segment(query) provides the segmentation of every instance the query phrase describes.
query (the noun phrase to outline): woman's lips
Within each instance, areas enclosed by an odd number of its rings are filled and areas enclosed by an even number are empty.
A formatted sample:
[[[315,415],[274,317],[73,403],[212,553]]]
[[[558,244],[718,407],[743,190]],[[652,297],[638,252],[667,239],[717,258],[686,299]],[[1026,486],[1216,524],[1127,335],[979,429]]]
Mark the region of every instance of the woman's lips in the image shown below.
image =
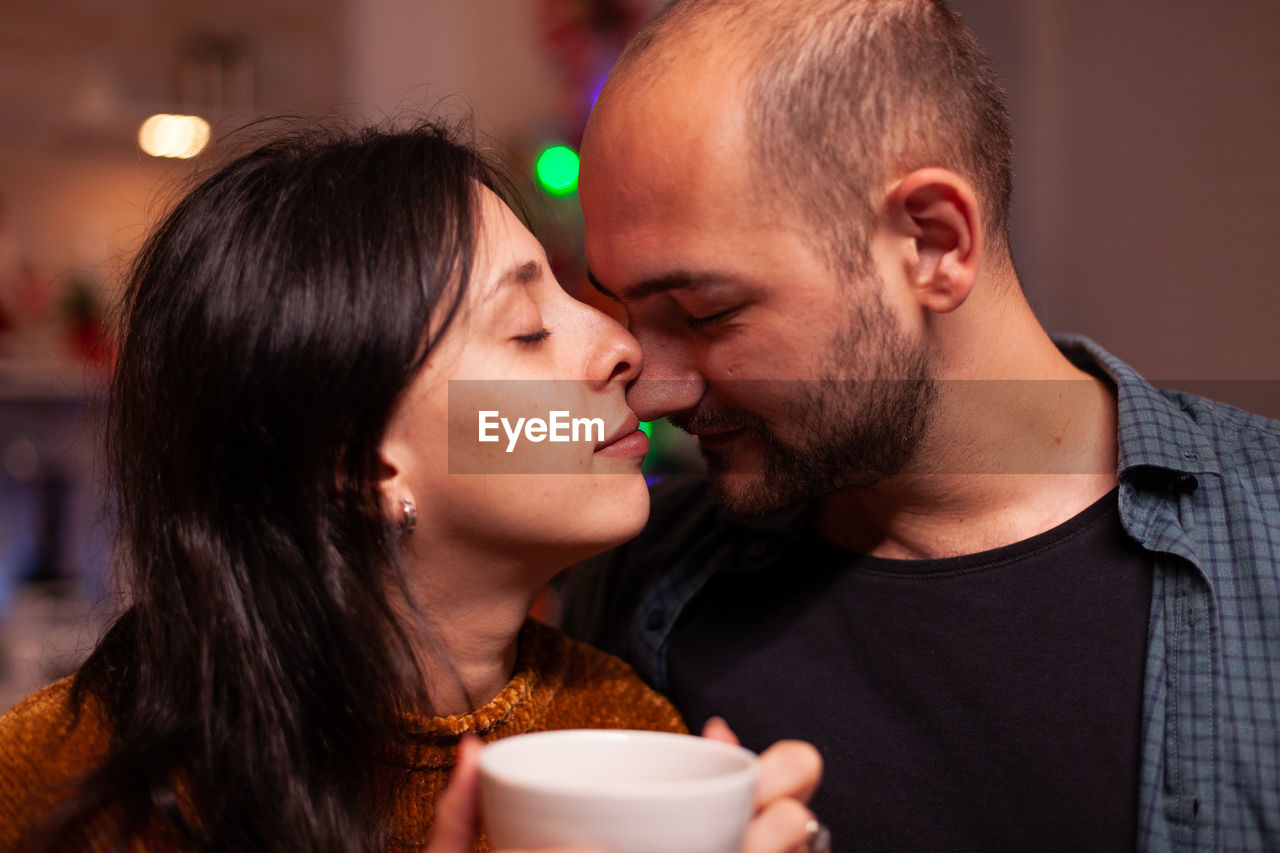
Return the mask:
[[[600,456],[626,457],[645,456],[650,448],[648,436],[642,430],[636,429],[624,436],[602,446],[595,451]]]
[[[649,440],[647,435],[639,429],[639,418],[632,414],[624,423],[620,429],[616,431],[607,439],[596,447],[595,453],[604,456],[626,457],[643,456],[649,451]]]

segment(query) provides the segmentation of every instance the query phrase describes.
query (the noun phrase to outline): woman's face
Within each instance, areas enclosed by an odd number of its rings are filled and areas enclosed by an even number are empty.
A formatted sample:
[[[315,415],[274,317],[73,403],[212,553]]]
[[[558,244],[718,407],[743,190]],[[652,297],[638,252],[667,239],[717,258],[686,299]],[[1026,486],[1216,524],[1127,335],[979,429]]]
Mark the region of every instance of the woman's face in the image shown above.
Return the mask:
[[[476,553],[563,565],[635,536],[648,516],[648,493],[639,468],[649,445],[625,399],[626,386],[639,372],[642,356],[637,341],[613,319],[569,297],[552,276],[542,246],[496,196],[483,190],[481,228],[471,279],[459,314],[402,396],[381,447],[387,468],[384,490],[394,514],[401,497],[413,500],[418,512],[417,528],[405,546],[433,562],[453,556],[472,560]]]

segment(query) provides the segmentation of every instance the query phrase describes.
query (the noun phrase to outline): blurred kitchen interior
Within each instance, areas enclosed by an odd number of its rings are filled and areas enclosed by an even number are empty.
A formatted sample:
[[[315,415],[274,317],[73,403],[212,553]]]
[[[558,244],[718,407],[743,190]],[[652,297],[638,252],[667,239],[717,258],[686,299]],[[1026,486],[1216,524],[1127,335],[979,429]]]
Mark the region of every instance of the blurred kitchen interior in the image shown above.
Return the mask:
[[[286,114],[380,119],[429,111],[471,112],[502,158],[525,179],[542,236],[565,286],[583,296],[578,213],[573,192],[544,191],[531,175],[539,153],[558,142],[575,147],[591,98],[617,49],[660,0],[227,0],[172,3],[155,0],[4,0],[0,10],[0,708],[70,669],[120,599],[109,582],[110,524],[94,461],[95,413],[111,357],[111,328],[103,319],[128,256],[177,190],[213,156],[153,157],[139,150],[139,127],[152,114],[199,115],[211,123],[213,143],[256,117]],[[1089,334],[1160,384],[1187,388],[1280,418],[1280,297],[1272,262],[1280,221],[1280,5],[1271,0],[1116,2],[1112,0],[953,0],[1000,64],[1009,93],[1017,146],[1013,221],[1015,256],[1027,290],[1048,329]]]

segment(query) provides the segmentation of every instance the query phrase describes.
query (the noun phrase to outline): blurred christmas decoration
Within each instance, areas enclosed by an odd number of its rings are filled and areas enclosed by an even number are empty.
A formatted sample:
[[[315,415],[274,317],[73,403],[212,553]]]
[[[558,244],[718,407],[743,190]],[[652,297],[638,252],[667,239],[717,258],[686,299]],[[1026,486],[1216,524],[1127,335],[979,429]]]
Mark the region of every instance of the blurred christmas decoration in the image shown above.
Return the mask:
[[[626,43],[662,4],[662,0],[540,0],[542,40],[560,76],[555,112],[532,151],[527,151],[531,182],[542,197],[534,212],[548,218],[547,227],[535,227],[535,232],[546,248],[551,266],[560,284],[572,295],[622,320],[620,307],[588,285],[582,238],[582,216],[576,192],[578,184],[578,153],[585,124],[609,72]],[[703,464],[695,444],[665,419],[641,426],[650,437],[651,448],[642,469],[651,481],[671,474],[700,469]],[[547,614],[554,615],[555,601],[543,602]]]
[[[582,248],[582,220],[577,198],[578,150],[588,114],[611,67],[626,43],[660,5],[662,0],[539,0],[539,31],[546,53],[559,75],[553,112],[522,154],[524,161],[519,168],[529,176],[532,188],[542,198],[535,208],[535,233],[546,248],[553,273],[569,293],[612,314],[617,310],[588,286]]]
[[[542,38],[562,77],[558,110],[563,138],[576,148],[591,108],[605,78],[625,44],[661,3],[656,0],[541,0]]]
[[[38,274],[33,264],[23,251],[20,240],[11,227],[9,220],[9,209],[5,199],[0,195],[0,354],[4,351],[5,334],[15,332],[24,326],[40,322],[48,311],[48,303],[46,283]]]
[[[536,176],[539,184],[544,191],[553,196],[563,196],[574,192],[577,188],[579,165],[578,155],[573,149],[563,145],[554,145],[543,150],[537,159],[535,166]]]
[[[78,358],[104,367],[110,364],[113,357],[113,345],[107,333],[104,319],[105,307],[100,286],[92,277],[80,272],[72,274],[68,280],[61,304],[62,317],[65,324],[65,340],[72,354]]]

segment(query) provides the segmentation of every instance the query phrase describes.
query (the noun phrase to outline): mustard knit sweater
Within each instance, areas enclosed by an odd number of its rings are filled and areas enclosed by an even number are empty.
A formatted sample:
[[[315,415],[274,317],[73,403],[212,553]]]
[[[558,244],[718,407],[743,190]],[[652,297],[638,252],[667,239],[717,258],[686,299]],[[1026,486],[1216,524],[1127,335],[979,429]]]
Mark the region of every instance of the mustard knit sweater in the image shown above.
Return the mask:
[[[405,749],[395,773],[401,774],[401,793],[389,819],[393,850],[411,850],[424,848],[435,805],[453,767],[456,744],[462,735],[472,731],[487,741],[528,732],[570,728],[623,728],[681,732],[687,731],[677,712],[667,701],[643,684],[626,664],[532,620],[521,631],[516,671],[510,683],[487,705],[471,713],[446,717],[406,716],[405,728],[428,739]],[[49,686],[22,701],[0,719],[0,851],[20,850],[21,836],[48,811],[68,785],[98,764],[110,743],[111,727],[97,703],[89,703],[78,725],[70,729],[69,678]],[[89,850],[108,850],[109,814],[85,829]],[[157,828],[136,841],[130,850],[172,850],[171,838]],[[482,837],[475,850],[488,850]]]

